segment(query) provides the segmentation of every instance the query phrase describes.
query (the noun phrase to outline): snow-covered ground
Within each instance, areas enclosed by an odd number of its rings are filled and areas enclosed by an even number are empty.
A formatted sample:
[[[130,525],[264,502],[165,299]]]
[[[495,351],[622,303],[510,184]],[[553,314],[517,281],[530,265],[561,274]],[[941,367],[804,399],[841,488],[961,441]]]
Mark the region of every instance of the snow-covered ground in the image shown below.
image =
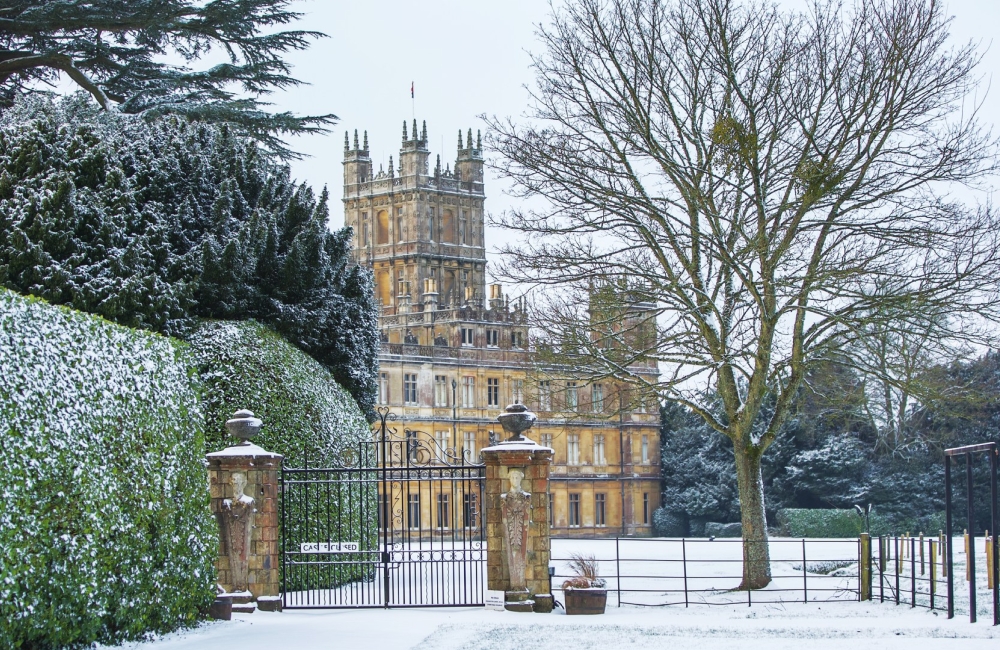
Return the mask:
[[[678,648],[688,650],[735,648],[742,650],[809,650],[816,649],[941,650],[987,648],[1000,641],[1000,630],[983,621],[973,625],[959,618],[948,621],[943,615],[889,604],[867,603],[801,604],[675,608],[610,607],[604,616],[566,616],[558,612],[548,615],[487,611],[483,608],[295,611],[235,615],[232,621],[206,623],[196,629],[173,634],[151,642],[125,646],[145,650],[216,650],[221,647],[248,650],[304,649],[389,650],[412,648],[419,650],[510,650],[516,648],[587,650]]]
[[[280,613],[234,614],[232,622],[211,622],[149,642],[125,646],[139,650],[215,650],[221,646],[246,650],[287,648],[461,650],[529,648],[588,650],[674,648],[693,650],[739,646],[740,650],[874,649],[881,650],[942,650],[990,647],[1000,639],[1000,628],[992,627],[992,596],[986,589],[984,554],[978,553],[980,622],[968,623],[968,587],[964,578],[964,554],[956,554],[956,619],[947,620],[944,613],[888,603],[871,602],[859,603],[853,594],[812,591],[828,574],[830,583],[846,580],[850,589],[857,588],[856,565],[833,570],[841,576],[816,572],[857,557],[857,540],[839,540],[829,543],[806,540],[806,566],[810,588],[809,603],[801,603],[802,590],[782,592],[779,578],[772,589],[754,592],[752,606],[747,607],[745,592],[730,592],[738,583],[740,549],[738,541],[722,540],[680,543],[619,543],[616,551],[613,540],[553,540],[553,558],[566,558],[572,551],[595,555],[602,563],[602,573],[613,575],[616,564],[622,576],[623,604],[635,599],[662,606],[617,606],[617,582],[609,584],[608,612],[603,616],[567,616],[560,610],[548,615],[487,611],[481,607],[420,609],[290,610]],[[770,540],[774,576],[786,576],[788,582],[802,579],[802,540]],[[661,605],[678,599],[671,589],[681,569],[675,551],[688,558],[689,590],[698,582],[703,591],[691,597],[691,607]],[[900,588],[905,600],[909,597],[906,561]],[[769,599],[796,600],[800,602],[765,602]],[[560,574],[564,561],[553,559]],[[938,588],[943,607],[944,582]]]

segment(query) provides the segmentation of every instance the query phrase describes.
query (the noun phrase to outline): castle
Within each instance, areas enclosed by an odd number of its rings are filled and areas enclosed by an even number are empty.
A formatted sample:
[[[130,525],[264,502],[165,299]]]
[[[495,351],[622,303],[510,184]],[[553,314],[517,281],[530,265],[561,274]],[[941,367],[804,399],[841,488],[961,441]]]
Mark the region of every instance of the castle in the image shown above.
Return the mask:
[[[658,413],[654,402],[624,412],[614,382],[586,383],[564,367],[541,370],[531,363],[527,317],[521,300],[510,301],[498,283],[486,286],[483,161],[479,134],[459,132],[456,163],[442,167],[439,155],[431,170],[426,123],[419,129],[415,119],[410,130],[404,122],[398,168],[390,156],[388,169],[373,170],[366,131],[361,142],[345,133],[344,194],[345,224],[355,229],[353,260],[373,269],[380,307],[381,350],[378,403],[398,414],[397,430],[429,439],[443,461],[478,462],[478,452],[502,433],[496,419],[508,403],[523,402],[540,416],[533,430],[537,441],[556,450],[550,481],[549,517],[553,536],[651,535],[653,510],[658,506],[660,493]],[[437,526],[463,526],[462,516],[441,505],[442,495],[424,495],[411,494],[405,515],[411,520],[438,518]],[[655,363],[644,370],[655,376]]]

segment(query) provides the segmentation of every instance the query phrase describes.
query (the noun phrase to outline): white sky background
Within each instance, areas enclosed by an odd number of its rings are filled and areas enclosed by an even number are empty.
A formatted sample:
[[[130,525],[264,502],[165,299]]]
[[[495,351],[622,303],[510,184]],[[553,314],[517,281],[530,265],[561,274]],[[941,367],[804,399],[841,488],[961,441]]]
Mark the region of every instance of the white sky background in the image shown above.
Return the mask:
[[[442,154],[442,164],[454,162],[458,130],[483,128],[479,114],[519,117],[525,110],[528,94],[524,87],[534,82],[528,52],[540,49],[535,34],[537,24],[547,21],[549,6],[547,0],[425,0],[419,3],[396,0],[360,2],[349,0],[299,0],[293,7],[306,15],[295,28],[323,31],[330,37],[316,41],[308,50],[290,55],[294,76],[310,84],[273,96],[274,108],[304,114],[334,113],[341,119],[330,135],[298,137],[289,141],[292,147],[310,157],[293,163],[293,176],[309,182],[317,191],[327,184],[331,193],[333,226],[342,226],[342,155],[344,130],[368,130],[373,163],[387,165],[390,154],[397,162],[403,120],[412,123],[410,84],[415,83],[415,112],[418,122],[427,121],[432,166],[435,154]],[[992,40],[1000,31],[1000,3],[995,0],[948,0],[946,7],[954,17],[952,32],[955,43],[974,40],[985,53],[979,72],[984,76],[978,99],[983,99],[982,118],[987,124],[1000,125],[1000,43]],[[505,184],[486,170],[487,211],[495,214],[511,207],[516,200],[504,194]],[[487,227],[486,238],[488,251],[512,235]],[[787,7],[804,8],[805,0],[782,0]]]

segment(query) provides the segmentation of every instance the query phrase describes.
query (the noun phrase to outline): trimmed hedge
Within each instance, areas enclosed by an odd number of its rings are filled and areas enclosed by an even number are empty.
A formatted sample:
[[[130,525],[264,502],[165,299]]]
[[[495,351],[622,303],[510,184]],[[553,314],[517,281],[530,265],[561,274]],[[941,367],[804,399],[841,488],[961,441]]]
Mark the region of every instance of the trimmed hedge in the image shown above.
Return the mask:
[[[777,513],[780,535],[798,538],[843,538],[858,537],[863,530],[863,520],[854,510],[840,509],[781,509]]]
[[[270,451],[284,455],[286,466],[301,466],[307,455],[311,466],[335,463],[358,452],[360,443],[371,441],[370,428],[351,394],[336,381],[330,371],[270,329],[253,321],[203,321],[189,339],[192,360],[204,388],[204,404],[207,428],[206,443],[210,452],[235,444],[236,440],[229,438],[223,424],[239,409],[251,409],[263,422],[262,431],[252,442]]]
[[[237,442],[225,434],[224,423],[237,409],[248,408],[263,420],[263,427],[253,443],[284,456],[284,467],[302,468],[307,461],[309,467],[372,467],[375,459],[371,431],[356,402],[325,367],[266,327],[252,321],[209,321],[201,323],[190,340],[193,359],[202,381],[208,427],[207,446],[214,452]],[[324,485],[324,498],[313,499],[306,510],[305,503],[290,496],[284,501],[281,533],[282,543],[293,549],[303,541],[359,541],[364,549],[378,549],[376,512],[378,499],[375,472],[336,476],[312,474],[309,478],[338,479]],[[336,562],[304,572],[291,572],[285,577],[287,589],[330,587],[370,578],[379,555],[375,552],[355,557],[370,564]],[[316,557],[321,560],[343,560],[340,556]]]
[[[209,512],[203,437],[204,423],[197,392],[178,345],[164,337],[115,325],[104,320],[0,289],[0,532],[0,647],[48,648],[118,642],[140,638],[150,632],[164,632],[195,620],[213,600],[218,527]]]

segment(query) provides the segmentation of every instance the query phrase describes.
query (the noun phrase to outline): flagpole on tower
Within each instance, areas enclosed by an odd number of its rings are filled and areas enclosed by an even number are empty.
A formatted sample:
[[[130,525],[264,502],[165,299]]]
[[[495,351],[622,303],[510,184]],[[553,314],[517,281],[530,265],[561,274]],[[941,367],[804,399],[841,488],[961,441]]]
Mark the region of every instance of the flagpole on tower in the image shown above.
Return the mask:
[[[415,102],[414,83],[415,82],[411,81],[411,117],[415,120]]]

